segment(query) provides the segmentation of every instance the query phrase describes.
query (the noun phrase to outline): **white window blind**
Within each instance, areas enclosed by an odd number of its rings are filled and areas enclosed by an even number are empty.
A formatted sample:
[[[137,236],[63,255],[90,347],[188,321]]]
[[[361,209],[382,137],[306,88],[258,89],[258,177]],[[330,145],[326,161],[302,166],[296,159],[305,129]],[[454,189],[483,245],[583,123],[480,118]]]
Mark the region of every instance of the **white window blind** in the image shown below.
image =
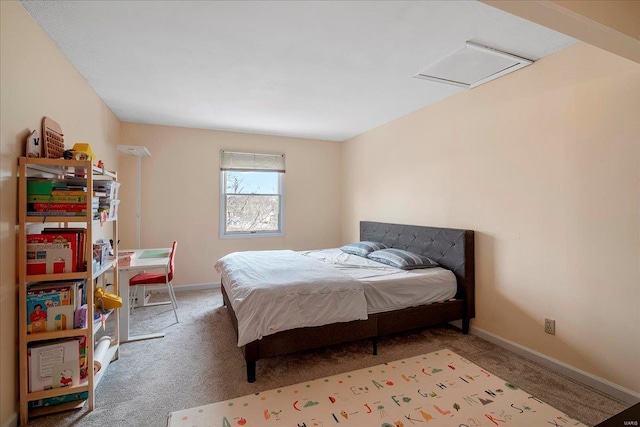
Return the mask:
[[[274,154],[264,154],[246,153],[226,151],[222,150],[220,158],[220,169],[223,171],[235,171],[276,172],[285,173],[285,156]]]

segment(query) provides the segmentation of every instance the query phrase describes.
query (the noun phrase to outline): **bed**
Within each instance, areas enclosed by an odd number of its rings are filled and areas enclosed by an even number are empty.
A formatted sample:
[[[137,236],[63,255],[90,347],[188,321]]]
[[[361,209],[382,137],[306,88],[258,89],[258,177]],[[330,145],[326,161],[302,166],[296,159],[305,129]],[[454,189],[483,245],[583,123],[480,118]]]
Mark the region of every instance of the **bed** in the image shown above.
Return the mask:
[[[367,315],[356,313],[357,320],[345,321],[332,319],[333,323],[304,327],[296,327],[266,335],[257,335],[255,339],[247,338],[229,295],[234,290],[222,274],[221,286],[222,296],[237,335],[246,362],[247,382],[256,381],[256,362],[261,359],[358,340],[372,340],[373,354],[377,353],[378,338],[389,335],[458,320],[462,321],[462,332],[466,335],[469,331],[470,319],[475,317],[474,289],[475,285],[474,242],[474,231],[468,230],[361,221],[360,226],[360,241],[380,242],[390,248],[401,249],[428,257],[455,275],[455,287],[450,296],[441,301],[398,309],[380,308],[376,310],[369,307]],[[351,304],[342,296],[331,301],[347,301],[342,304]],[[353,291],[346,283],[345,292]],[[321,256],[333,256],[330,251]]]

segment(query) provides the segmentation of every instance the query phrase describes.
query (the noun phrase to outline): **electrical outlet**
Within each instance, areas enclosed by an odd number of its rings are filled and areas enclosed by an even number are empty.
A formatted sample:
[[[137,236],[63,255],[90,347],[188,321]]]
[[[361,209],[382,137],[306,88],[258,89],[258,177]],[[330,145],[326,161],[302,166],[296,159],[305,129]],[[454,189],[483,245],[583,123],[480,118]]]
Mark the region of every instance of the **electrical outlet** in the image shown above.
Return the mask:
[[[555,335],[555,320],[549,319],[545,319],[545,333],[553,335]]]

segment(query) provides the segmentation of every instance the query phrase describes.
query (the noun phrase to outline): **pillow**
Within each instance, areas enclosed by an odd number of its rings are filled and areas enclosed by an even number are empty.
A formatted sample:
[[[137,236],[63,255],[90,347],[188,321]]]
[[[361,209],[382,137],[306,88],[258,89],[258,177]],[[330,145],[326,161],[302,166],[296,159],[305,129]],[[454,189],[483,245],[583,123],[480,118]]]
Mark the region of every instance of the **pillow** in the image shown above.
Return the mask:
[[[366,241],[357,242],[351,243],[340,248],[343,252],[354,255],[365,257],[372,252],[387,248],[387,246],[381,243],[377,242]]]
[[[373,252],[367,255],[369,259],[404,270],[438,267],[439,265],[434,261],[427,257],[403,250],[397,249],[381,249]]]

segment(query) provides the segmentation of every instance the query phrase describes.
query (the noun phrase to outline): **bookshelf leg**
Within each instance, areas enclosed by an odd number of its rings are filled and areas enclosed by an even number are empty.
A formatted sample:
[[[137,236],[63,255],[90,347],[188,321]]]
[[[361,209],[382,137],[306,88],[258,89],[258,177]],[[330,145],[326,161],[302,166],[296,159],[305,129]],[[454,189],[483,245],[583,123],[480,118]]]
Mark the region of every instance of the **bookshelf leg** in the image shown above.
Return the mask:
[[[247,380],[250,384],[256,381],[256,361],[248,361],[246,362],[247,376]]]
[[[28,422],[28,403],[25,402],[20,404],[20,426],[26,426]]]

